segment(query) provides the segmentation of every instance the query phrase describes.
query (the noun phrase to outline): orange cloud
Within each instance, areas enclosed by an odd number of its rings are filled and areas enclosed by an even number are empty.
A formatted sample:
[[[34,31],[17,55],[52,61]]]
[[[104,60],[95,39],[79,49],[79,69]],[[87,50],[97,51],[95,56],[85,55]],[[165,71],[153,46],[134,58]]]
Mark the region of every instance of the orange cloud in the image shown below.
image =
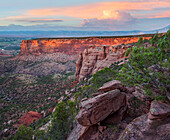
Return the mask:
[[[158,8],[170,6],[170,1],[151,1],[147,2],[106,2],[96,3],[84,5],[69,7],[56,8],[44,9],[37,9],[29,11],[28,14],[34,16],[42,16],[47,15],[45,16],[53,15],[57,15],[70,16],[80,18],[98,18],[102,16],[103,16],[103,11],[106,10],[151,10],[155,8]]]
[[[113,18],[114,15],[109,15],[109,11],[122,10],[126,11],[139,10],[152,10],[156,8],[162,8],[170,6],[170,1],[166,0],[160,0],[150,1],[151,0],[147,1],[129,2],[117,2],[119,1],[111,2],[104,2],[88,4],[84,5],[74,6],[62,7],[56,8],[52,8],[36,9],[28,11],[23,15],[21,15],[14,18],[29,18],[38,17],[57,16],[66,16],[79,18],[83,19],[92,18],[98,18],[98,19],[110,17]]]

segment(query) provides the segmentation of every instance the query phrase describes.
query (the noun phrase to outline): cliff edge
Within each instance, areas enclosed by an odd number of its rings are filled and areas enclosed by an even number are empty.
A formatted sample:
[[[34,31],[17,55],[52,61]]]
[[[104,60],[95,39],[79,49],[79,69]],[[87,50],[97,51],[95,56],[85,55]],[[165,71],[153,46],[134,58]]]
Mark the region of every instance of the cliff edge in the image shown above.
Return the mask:
[[[58,38],[54,39],[52,38],[46,39],[48,38],[43,39],[25,40],[22,41],[21,46],[21,55],[28,54],[32,54],[37,55],[47,53],[62,53],[70,55],[77,54],[78,54],[88,48],[89,45],[93,44],[97,46],[106,45],[110,45],[127,44],[135,42],[137,42],[140,36],[143,36],[141,35],[137,35],[139,36],[134,36],[116,37],[88,37],[70,38]],[[142,35],[146,37],[143,39],[150,39],[152,35]]]

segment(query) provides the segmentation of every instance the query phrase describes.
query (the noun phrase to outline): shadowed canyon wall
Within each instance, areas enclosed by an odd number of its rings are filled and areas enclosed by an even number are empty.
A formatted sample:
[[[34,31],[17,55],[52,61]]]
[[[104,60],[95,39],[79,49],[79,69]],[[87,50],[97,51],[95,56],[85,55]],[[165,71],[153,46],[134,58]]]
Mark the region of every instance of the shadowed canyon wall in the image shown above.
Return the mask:
[[[88,37],[70,38],[65,38],[47,39],[41,39],[27,40],[23,40],[21,44],[21,55],[28,54],[33,54],[37,55],[45,53],[58,53],[56,52],[67,54],[69,55],[78,54],[88,48],[88,46],[93,44],[97,46],[106,45],[111,45],[126,44],[130,43],[137,42],[140,36],[128,36],[126,37]],[[144,39],[149,39],[151,35],[145,35]]]
[[[93,74],[102,69],[106,67],[108,67],[115,62],[123,60],[122,61],[123,63],[125,56],[124,58],[125,52],[126,52],[128,48],[132,48],[134,46],[130,45],[119,45],[113,46],[107,45],[103,45],[101,46],[89,46],[88,49],[85,49],[84,52],[79,54],[79,58],[76,63],[76,77],[78,81],[80,81],[84,80],[85,77],[93,75]]]

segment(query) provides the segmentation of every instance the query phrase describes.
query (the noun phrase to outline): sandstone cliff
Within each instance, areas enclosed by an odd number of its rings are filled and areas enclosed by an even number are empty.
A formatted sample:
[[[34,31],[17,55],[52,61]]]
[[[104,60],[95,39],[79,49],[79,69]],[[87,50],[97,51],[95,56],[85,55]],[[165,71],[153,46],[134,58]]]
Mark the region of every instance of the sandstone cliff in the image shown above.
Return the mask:
[[[118,37],[87,37],[71,38],[67,38],[49,39],[41,39],[27,40],[23,40],[21,44],[21,55],[28,54],[33,54],[38,55],[44,53],[58,53],[58,52],[71,55],[73,54],[77,54],[84,51],[89,45],[94,44],[97,46],[104,45],[116,45],[124,43],[125,44],[136,42],[137,42],[140,36],[139,35],[137,36]],[[144,35],[146,36],[145,39],[149,39],[151,35]]]
[[[99,45],[93,44],[95,45],[89,45],[89,47],[84,50],[84,52],[79,54],[79,58],[76,63],[76,77],[78,81],[80,81],[84,80],[85,77],[93,75],[93,74],[102,69],[106,67],[108,67],[112,64],[119,61],[119,62],[122,61],[122,64],[125,60],[125,54],[128,48],[131,48],[135,46],[133,45],[128,44],[110,45]],[[147,43],[142,44],[146,47],[151,46],[149,45],[151,44]],[[132,40],[135,42],[139,40],[132,39]],[[145,39],[149,39],[148,36],[147,38],[143,38]],[[126,42],[124,43],[129,43],[127,42]],[[131,44],[133,44],[132,42]]]
[[[80,103],[80,110],[76,118],[78,123],[76,127],[72,131],[70,135],[68,136],[67,140],[87,140],[85,139],[92,140],[149,140],[153,139],[158,140],[166,140],[170,139],[170,117],[169,119],[170,111],[170,106],[169,102],[165,101],[156,101],[151,99],[147,100],[143,100],[143,92],[136,89],[139,89],[133,86],[133,90],[130,90],[129,87],[124,86],[120,81],[114,80],[106,83],[98,89],[98,94],[92,94],[93,97],[86,99],[88,98],[83,99]],[[139,94],[133,94],[134,92]]]
[[[110,45],[96,46],[92,45],[87,49],[85,49],[83,53],[80,53],[79,58],[76,64],[76,76],[79,81],[83,80],[85,77],[90,76],[95,73],[99,70],[105,68],[103,67],[108,67],[115,62],[120,61],[120,60],[124,61],[124,56],[127,49],[133,47],[132,45],[126,45],[108,46]]]

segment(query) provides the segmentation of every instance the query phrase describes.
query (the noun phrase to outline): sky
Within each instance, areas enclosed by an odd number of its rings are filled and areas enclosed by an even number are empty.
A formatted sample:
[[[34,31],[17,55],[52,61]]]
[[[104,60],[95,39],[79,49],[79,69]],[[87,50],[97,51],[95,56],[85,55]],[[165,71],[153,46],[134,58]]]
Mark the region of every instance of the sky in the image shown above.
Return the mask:
[[[170,0],[0,0],[0,29],[9,30],[22,30],[31,29],[36,30],[36,28],[39,30],[52,30],[50,29],[59,30],[92,30],[115,31],[146,30],[144,31],[159,29],[168,26],[170,23]]]

